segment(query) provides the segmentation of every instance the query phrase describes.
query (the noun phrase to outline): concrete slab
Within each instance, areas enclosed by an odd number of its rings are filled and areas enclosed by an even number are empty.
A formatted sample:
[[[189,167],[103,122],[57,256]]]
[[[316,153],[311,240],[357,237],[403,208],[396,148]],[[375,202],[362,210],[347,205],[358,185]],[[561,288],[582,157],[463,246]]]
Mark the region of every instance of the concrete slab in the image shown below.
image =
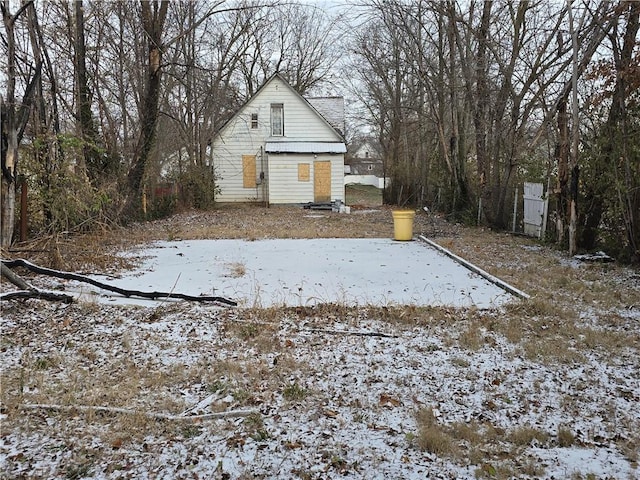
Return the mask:
[[[234,240],[201,240],[157,243],[135,254],[146,258],[138,270],[126,273],[121,279],[104,281],[122,288],[152,291],[171,291],[194,295],[214,295],[236,300],[241,307],[306,306],[322,303],[336,303],[351,305],[475,306],[479,308],[495,307],[513,299],[513,295],[420,240],[400,242],[389,239],[275,239],[254,241]],[[94,301],[150,305],[160,302],[121,297],[105,291],[92,291],[85,285],[77,284],[72,289],[85,295],[90,292]]]

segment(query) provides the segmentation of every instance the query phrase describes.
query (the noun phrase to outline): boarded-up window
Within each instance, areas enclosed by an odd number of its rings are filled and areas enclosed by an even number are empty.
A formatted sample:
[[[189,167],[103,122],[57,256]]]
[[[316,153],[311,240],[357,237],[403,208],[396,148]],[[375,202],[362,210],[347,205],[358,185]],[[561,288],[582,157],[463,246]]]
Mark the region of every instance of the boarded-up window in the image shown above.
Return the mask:
[[[243,188],[256,188],[256,155],[242,155],[243,171]]]
[[[305,182],[311,181],[310,180],[310,164],[306,163],[300,163],[302,164],[298,164],[298,181]]]

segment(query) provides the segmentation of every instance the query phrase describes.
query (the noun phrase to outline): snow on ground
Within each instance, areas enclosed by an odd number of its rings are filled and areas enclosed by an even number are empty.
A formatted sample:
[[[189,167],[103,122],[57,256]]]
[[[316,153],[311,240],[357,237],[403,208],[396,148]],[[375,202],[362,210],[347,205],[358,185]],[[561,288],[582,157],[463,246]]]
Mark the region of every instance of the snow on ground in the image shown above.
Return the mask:
[[[126,274],[115,282],[105,282],[127,289],[154,291],[172,291],[194,295],[214,295],[236,300],[240,306],[257,307],[284,306],[307,306],[322,303],[338,303],[348,305],[443,305],[485,308],[494,307],[512,299],[510,294],[421,241],[399,242],[388,239],[279,239],[275,240],[201,240],[157,243],[134,254],[144,259],[139,269]],[[109,295],[97,299],[102,302],[150,304],[149,302]],[[81,284],[67,287],[86,294],[89,287]]]
[[[550,366],[524,359],[519,347],[487,329],[480,332],[483,340],[477,349],[465,348],[459,341],[474,319],[474,311],[451,313],[456,321],[415,324],[409,318],[402,321],[359,315],[330,315],[328,320],[294,312],[262,324],[240,310],[224,311],[212,307],[175,305],[158,315],[158,309],[107,305],[88,322],[81,306],[46,306],[44,311],[20,307],[9,312],[4,331],[17,339],[28,333],[33,338],[21,345],[7,341],[1,353],[3,365],[11,367],[19,356],[24,366],[28,357],[57,358],[55,364],[39,374],[50,375],[49,381],[26,380],[23,403],[48,403],[57,394],[44,392],[54,383],[74,388],[72,404],[100,404],[99,383],[117,375],[122,363],[157,374],[168,371],[174,378],[166,384],[148,386],[142,379],[122,407],[168,413],[206,414],[217,411],[255,410],[256,416],[202,421],[175,428],[170,420],[140,427],[138,434],[127,433],[128,417],[77,413],[65,415],[43,410],[21,416],[3,417],[1,478],[163,478],[235,478],[471,479],[510,468],[516,478],[573,478],[638,479],[636,466],[622,453],[621,442],[634,438],[640,427],[638,412],[640,388],[636,361],[610,363],[595,351],[579,363]],[[456,456],[430,453],[417,447],[420,432],[414,415],[420,408],[431,408],[440,425],[476,426],[479,435],[487,437],[484,456],[469,446]],[[549,436],[514,444],[509,435],[526,427]],[[571,446],[559,446],[555,434],[564,426],[577,436]]]
[[[419,241],[325,240],[204,241],[164,242],[131,254],[145,259],[138,271],[104,281],[127,288],[225,296],[239,301],[242,306],[293,306],[279,310],[228,309],[177,302],[136,302],[100,292],[87,304],[59,305],[33,301],[12,303],[2,311],[2,386],[0,478],[185,479],[296,479],[472,479],[476,478],[601,479],[639,479],[640,384],[638,350],[620,343],[604,350],[591,334],[638,338],[640,326],[630,317],[620,322],[621,332],[612,327],[615,318],[591,314],[588,322],[530,316],[521,331],[508,334],[507,303],[518,300]],[[189,418],[150,420],[138,414],[51,410],[39,404],[100,406]],[[554,321],[577,333],[557,352],[536,352],[547,337],[552,344]],[[437,440],[454,444],[450,449],[430,443],[418,413],[432,412]],[[230,412],[227,418],[193,420],[191,416]],[[67,291],[85,291],[88,287],[66,283]],[[431,304],[445,306],[430,311],[410,307]]]

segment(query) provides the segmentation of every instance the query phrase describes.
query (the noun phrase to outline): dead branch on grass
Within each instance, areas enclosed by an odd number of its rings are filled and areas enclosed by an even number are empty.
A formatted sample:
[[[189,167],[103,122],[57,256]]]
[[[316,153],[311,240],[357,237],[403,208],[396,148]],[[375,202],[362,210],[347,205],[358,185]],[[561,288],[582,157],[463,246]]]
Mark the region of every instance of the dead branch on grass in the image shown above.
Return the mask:
[[[0,294],[0,301],[34,299],[39,299],[51,301],[61,301],[65,303],[74,303],[74,297],[70,295],[66,294],[35,289],[36,290],[23,290],[4,293]]]
[[[313,328],[308,328],[297,326],[295,327],[300,332],[305,332],[321,334],[338,335],[374,337],[387,338],[398,338],[398,335],[388,334],[380,332],[370,331],[344,330]],[[256,325],[277,327],[280,325],[275,322],[266,322],[262,321],[233,319],[231,322],[239,324]]]
[[[0,271],[1,275],[5,277],[8,281],[15,285],[19,288],[23,290],[31,291],[36,288],[30,285],[14,272],[7,266],[6,266],[3,261],[0,265]]]
[[[44,291],[36,288],[31,285],[14,272],[7,266],[3,263],[0,264],[1,270],[0,269],[1,275],[14,285],[21,289],[20,291],[8,292],[0,294],[0,301],[18,299],[28,299],[32,298],[41,299],[52,301],[62,301],[66,303],[73,303],[73,297],[69,295],[55,292]]]
[[[24,404],[17,407],[22,410],[45,410],[63,412],[72,412],[76,411],[83,412],[95,412],[112,414],[135,415],[141,415],[147,418],[157,420],[196,422],[204,420],[214,420],[228,418],[235,418],[251,416],[260,413],[256,410],[237,410],[197,415],[174,415],[162,413],[115,407],[76,405],[38,404]]]
[[[168,292],[146,292],[142,291],[125,289],[109,285],[86,276],[77,274],[72,272],[68,272],[41,267],[23,259],[17,259],[15,260],[1,260],[3,266],[9,269],[17,267],[22,267],[39,274],[60,278],[88,283],[101,289],[117,293],[126,297],[137,297],[150,299],[169,298],[200,302],[213,302],[222,304],[228,306],[236,306],[237,302],[218,296],[196,296],[184,294]]]
[[[339,330],[319,329],[311,328],[309,329],[299,329],[302,331],[308,331],[314,333],[336,335],[340,335],[361,336],[370,337],[393,338],[398,338],[398,335],[388,334],[383,333],[379,332],[357,331],[349,330]]]

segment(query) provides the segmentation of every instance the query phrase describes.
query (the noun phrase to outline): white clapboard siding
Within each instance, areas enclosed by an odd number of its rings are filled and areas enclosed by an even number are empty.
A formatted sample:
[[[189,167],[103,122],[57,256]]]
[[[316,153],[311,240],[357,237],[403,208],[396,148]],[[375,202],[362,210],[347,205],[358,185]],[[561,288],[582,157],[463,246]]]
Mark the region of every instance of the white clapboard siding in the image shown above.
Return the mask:
[[[314,161],[331,161],[331,200],[339,200],[344,202],[345,196],[343,166],[343,155],[319,154],[316,158],[312,155],[278,154],[269,154],[269,171],[270,185],[269,202],[273,204],[286,204],[314,202]],[[298,166],[301,163],[309,164],[309,181],[299,181],[298,176]]]
[[[298,184],[297,165],[299,161],[313,164],[314,154],[300,154],[280,155],[280,161],[275,165],[267,166],[268,162],[274,160],[274,154],[268,155],[264,152],[265,143],[274,141],[299,142],[340,142],[344,141],[328,122],[284,81],[279,75],[274,75],[221,130],[213,142],[213,160],[216,185],[219,190],[216,196],[217,202],[242,202],[267,200],[264,196],[268,191],[268,202],[273,203],[304,203],[313,200],[313,181],[309,187]],[[256,155],[256,177],[263,171],[265,176],[264,181],[269,182],[268,189],[259,185],[255,188],[243,188],[242,155]],[[330,155],[332,162],[332,198],[344,200],[344,155]],[[284,114],[284,136],[271,137],[271,106],[274,102],[283,104]],[[251,129],[251,115],[258,113],[258,129]]]

